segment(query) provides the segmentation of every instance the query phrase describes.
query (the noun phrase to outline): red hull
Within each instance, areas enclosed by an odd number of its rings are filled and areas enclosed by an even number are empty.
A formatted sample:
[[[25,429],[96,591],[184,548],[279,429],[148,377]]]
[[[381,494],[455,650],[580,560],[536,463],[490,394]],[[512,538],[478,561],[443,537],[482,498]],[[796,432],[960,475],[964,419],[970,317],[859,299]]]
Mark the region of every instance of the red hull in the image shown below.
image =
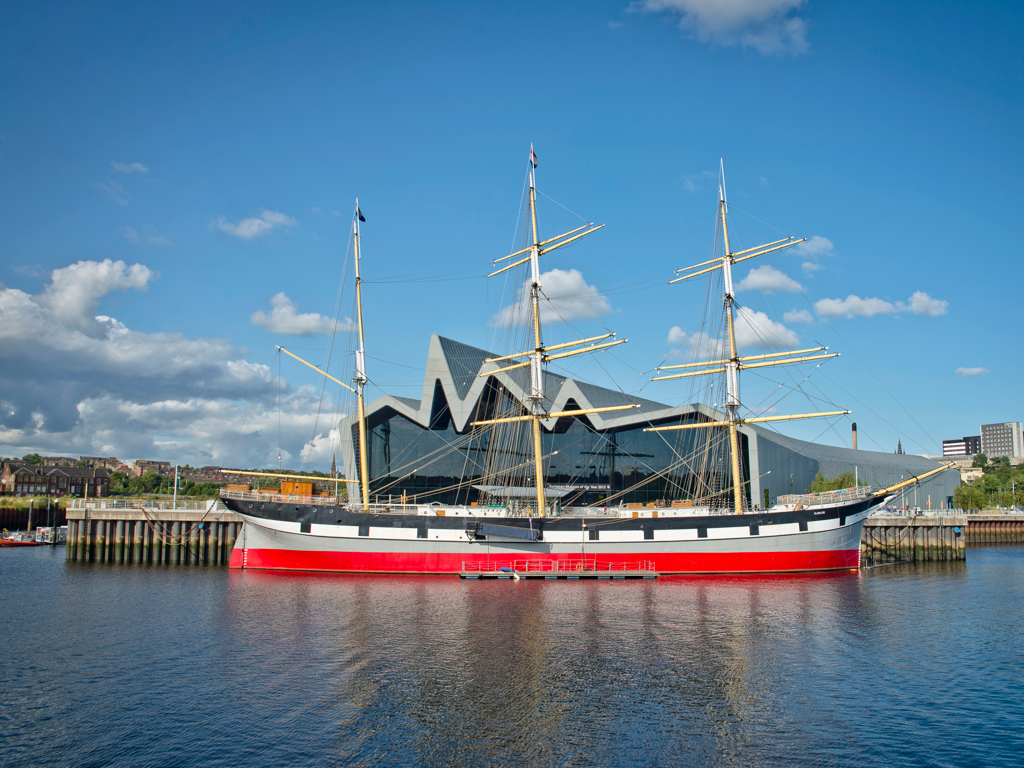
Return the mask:
[[[463,569],[463,562],[486,562],[486,558],[475,557],[470,560],[459,554],[448,554],[333,552],[272,549],[248,549],[244,551],[236,548],[231,554],[230,567],[279,570],[344,572],[352,573],[457,574]],[[860,549],[853,550],[744,553],[690,553],[644,554],[643,559],[653,562],[657,571],[662,574],[683,573],[750,573],[815,571],[859,568],[860,562]],[[547,557],[530,554],[529,560],[573,561],[572,557],[564,554]],[[631,559],[631,555],[609,556],[608,560]],[[494,557],[492,561],[497,562],[502,558]]]

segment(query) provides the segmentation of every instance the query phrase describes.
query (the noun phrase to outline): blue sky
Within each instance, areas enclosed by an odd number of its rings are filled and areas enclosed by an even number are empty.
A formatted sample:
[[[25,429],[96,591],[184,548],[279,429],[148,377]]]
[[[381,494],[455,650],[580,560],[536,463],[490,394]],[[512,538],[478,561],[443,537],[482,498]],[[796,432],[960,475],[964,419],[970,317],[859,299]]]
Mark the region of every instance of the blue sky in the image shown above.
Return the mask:
[[[800,2],[796,0],[629,0],[600,3],[535,3],[500,9],[472,4],[181,3],[162,8],[130,3],[6,3],[0,11],[0,367],[0,453],[85,454],[222,464],[330,464],[332,415],[349,407],[343,397],[321,407],[318,376],[289,361],[277,368],[275,343],[322,363],[345,269],[354,198],[368,217],[363,231],[370,394],[419,395],[428,337],[434,332],[493,349],[503,336],[492,320],[511,301],[519,282],[484,279],[490,260],[513,248],[529,145],[537,147],[542,233],[549,236],[583,223],[566,209],[606,226],[583,243],[547,256],[548,287],[576,297],[558,305],[573,323],[548,326],[549,343],[613,330],[631,341],[596,361],[579,360],[561,370],[664,402],[684,401],[690,391],[671,382],[649,384],[652,368],[681,349],[700,321],[703,287],[665,284],[670,271],[706,259],[712,246],[719,158],[724,158],[738,248],[785,235],[812,238],[804,249],[738,267],[739,302],[799,347],[826,344],[844,357],[813,370],[805,391],[854,412],[864,448],[934,452],[942,439],[977,433],[980,423],[1023,419],[1020,356],[1015,354],[1023,241],[1021,9],[1013,4]],[[795,422],[782,432],[843,445],[850,425],[842,419],[834,426]],[[342,334],[330,366],[339,379],[350,376],[350,334]],[[778,405],[778,412],[816,409],[799,393]],[[753,403],[786,378],[745,389]],[[341,317],[351,317],[351,286],[341,297]]]

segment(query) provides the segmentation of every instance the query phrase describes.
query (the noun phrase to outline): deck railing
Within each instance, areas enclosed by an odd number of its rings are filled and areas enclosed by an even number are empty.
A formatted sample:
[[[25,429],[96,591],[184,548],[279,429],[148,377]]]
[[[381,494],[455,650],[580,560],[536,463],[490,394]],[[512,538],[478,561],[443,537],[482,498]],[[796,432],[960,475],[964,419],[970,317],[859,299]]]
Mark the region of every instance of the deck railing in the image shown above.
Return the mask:
[[[91,499],[76,498],[71,500],[68,505],[69,509],[113,510],[126,509],[150,509],[176,511],[206,511],[210,509],[212,504],[219,510],[223,511],[225,508],[217,499],[185,501],[136,499],[97,498]]]
[[[819,493],[799,494],[794,494],[779,496],[777,500],[777,504],[800,504],[805,507],[810,506],[856,500],[870,496],[873,492],[873,487],[867,486],[862,486],[858,488],[850,488],[833,491],[828,491]]]

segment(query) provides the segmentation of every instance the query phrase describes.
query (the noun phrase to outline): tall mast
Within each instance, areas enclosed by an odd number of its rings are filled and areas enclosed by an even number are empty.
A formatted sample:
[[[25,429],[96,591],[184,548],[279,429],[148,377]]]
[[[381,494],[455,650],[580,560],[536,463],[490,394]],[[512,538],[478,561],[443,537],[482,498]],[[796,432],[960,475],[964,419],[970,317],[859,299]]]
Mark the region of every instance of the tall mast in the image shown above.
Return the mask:
[[[655,432],[725,427],[729,429],[734,508],[735,514],[742,514],[744,503],[738,433],[738,427],[743,424],[774,422],[849,414],[848,410],[828,412],[746,418],[740,417],[740,370],[767,367],[792,363],[816,361],[838,356],[838,354],[804,355],[808,353],[827,351],[825,347],[741,357],[738,354],[735,331],[735,304],[732,268],[734,264],[793,246],[806,240],[789,237],[735,253],[731,251],[727,221],[728,209],[723,160],[721,167],[718,210],[723,234],[723,255],[676,271],[685,274],[668,282],[677,283],[722,269],[724,285],[724,301],[726,312],[729,348],[729,358],[725,359],[658,367],[658,371],[672,369],[701,369],[654,377],[654,381],[725,373],[727,389],[726,420],[701,422],[647,428],[643,431]]]
[[[719,207],[723,236],[723,251],[722,264],[725,293],[724,299],[726,311],[730,353],[729,360],[726,364],[727,390],[726,410],[728,415],[733,484],[734,512],[741,515],[743,508],[743,498],[739,451],[738,430],[740,398],[739,385],[739,362],[736,343],[734,317],[734,289],[731,269],[732,265],[732,255],[729,242],[727,222],[727,206],[723,162],[721,170],[721,182],[719,186]]]
[[[533,313],[534,335],[534,350],[530,357],[530,369],[531,379],[529,401],[532,420],[537,508],[538,514],[543,515],[546,509],[544,486],[541,437],[541,415],[543,411],[544,392],[542,367],[544,350],[542,342],[539,303],[540,290],[539,243],[536,208],[536,189],[535,185],[536,157],[531,142],[529,169],[529,182],[530,210],[532,226],[532,245],[529,252],[531,271],[531,300]]]
[[[363,319],[361,303],[360,255],[359,244],[359,223],[362,215],[356,198],[356,214],[353,221],[353,232],[358,333],[358,348],[356,352],[356,370],[352,379],[356,386],[358,406],[360,481],[362,501],[364,511],[369,505],[369,482],[364,388],[367,381],[365,366]]]
[[[493,261],[493,264],[529,254],[487,275],[492,277],[529,262],[531,271],[530,284],[530,297],[533,316],[533,349],[501,357],[487,359],[485,363],[527,358],[525,362],[519,362],[494,370],[486,370],[478,375],[485,377],[512,370],[530,367],[529,391],[526,398],[529,413],[524,416],[509,417],[473,422],[473,427],[530,420],[532,424],[537,514],[542,516],[546,513],[541,436],[541,420],[637,408],[636,404],[550,413],[544,411],[543,363],[609,347],[626,342],[626,339],[597,344],[591,343],[611,338],[616,334],[610,333],[595,337],[545,347],[542,340],[539,302],[541,290],[540,256],[576,241],[604,226],[589,223],[561,235],[540,242],[537,222],[535,173],[538,163],[531,143],[528,174],[529,188],[529,206],[532,240],[528,247]],[[567,348],[589,343],[587,347],[571,350]],[[568,350],[552,354],[556,350]]]

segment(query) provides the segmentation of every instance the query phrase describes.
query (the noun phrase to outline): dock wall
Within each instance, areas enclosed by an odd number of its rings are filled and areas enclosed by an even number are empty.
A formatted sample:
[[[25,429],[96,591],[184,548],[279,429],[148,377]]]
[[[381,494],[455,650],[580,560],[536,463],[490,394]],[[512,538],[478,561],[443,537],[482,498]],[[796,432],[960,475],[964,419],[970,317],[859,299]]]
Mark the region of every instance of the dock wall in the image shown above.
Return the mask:
[[[911,562],[965,560],[969,529],[973,524],[973,519],[966,516],[931,516],[919,515],[914,517],[902,516],[874,516],[865,521],[861,541],[861,561],[864,566],[901,562]]]
[[[227,565],[236,539],[241,529],[242,519],[233,513],[225,511],[188,511],[133,509],[87,509],[67,510],[68,536],[66,554],[67,561],[119,564],[181,565],[212,566]]]

